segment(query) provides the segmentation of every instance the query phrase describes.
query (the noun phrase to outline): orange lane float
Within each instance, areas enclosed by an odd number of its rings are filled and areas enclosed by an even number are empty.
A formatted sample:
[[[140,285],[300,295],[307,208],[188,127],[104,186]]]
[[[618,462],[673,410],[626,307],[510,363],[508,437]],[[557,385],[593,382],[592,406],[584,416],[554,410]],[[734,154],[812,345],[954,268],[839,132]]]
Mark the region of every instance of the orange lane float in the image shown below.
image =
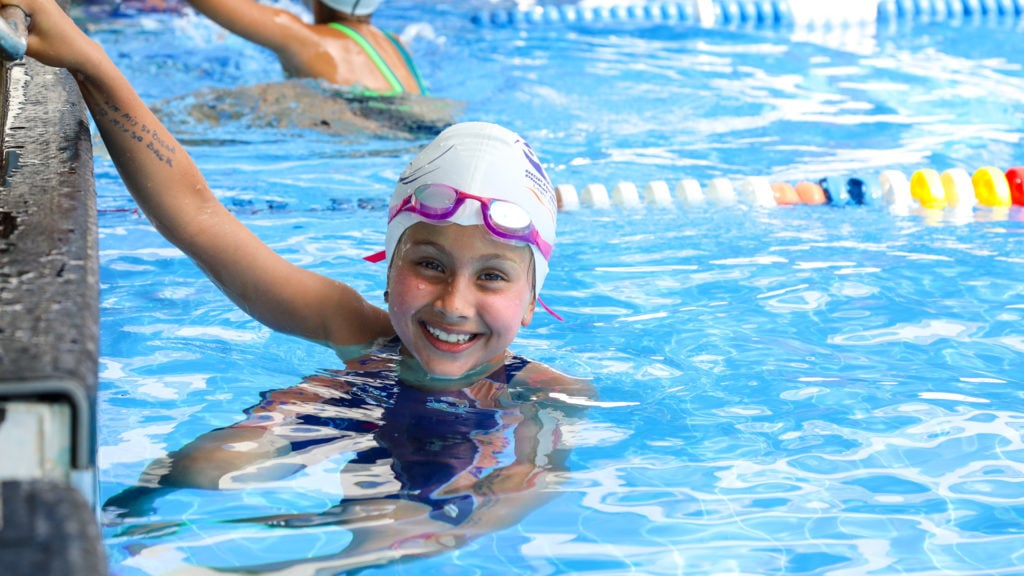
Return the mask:
[[[825,204],[828,200],[821,186],[815,183],[807,181],[801,181],[795,186],[795,190],[800,199],[803,204],[816,205]]]
[[[771,189],[775,200],[778,205],[789,205],[800,204],[801,200],[794,187],[788,183],[784,182],[776,182],[771,184]]]

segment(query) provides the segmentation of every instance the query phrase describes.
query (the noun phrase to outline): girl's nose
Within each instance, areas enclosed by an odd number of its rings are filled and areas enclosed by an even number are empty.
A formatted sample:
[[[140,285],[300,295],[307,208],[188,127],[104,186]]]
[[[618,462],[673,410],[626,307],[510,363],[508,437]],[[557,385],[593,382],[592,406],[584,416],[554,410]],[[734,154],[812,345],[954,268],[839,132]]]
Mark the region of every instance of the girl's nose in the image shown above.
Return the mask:
[[[453,319],[468,316],[472,305],[471,301],[472,295],[471,285],[469,281],[460,277],[452,277],[446,284],[442,285],[441,290],[434,304],[436,309],[441,312],[447,317]]]

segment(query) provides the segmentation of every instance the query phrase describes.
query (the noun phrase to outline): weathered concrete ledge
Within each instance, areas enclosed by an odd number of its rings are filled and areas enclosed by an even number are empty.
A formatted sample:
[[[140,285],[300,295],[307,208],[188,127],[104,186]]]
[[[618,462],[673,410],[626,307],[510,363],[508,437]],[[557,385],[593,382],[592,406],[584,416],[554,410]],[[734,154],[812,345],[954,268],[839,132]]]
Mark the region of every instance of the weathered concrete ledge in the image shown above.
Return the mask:
[[[96,461],[95,418],[98,360],[98,259],[96,211],[90,130],[85,107],[71,75],[27,59],[13,64],[0,63],[0,259],[0,556],[5,560],[0,572],[12,576],[63,574],[70,576],[104,576],[108,569],[96,515]]]
[[[95,407],[98,361],[98,264],[96,214],[91,141],[86,109],[74,81],[66,71],[52,69],[27,58],[22,62],[6,65],[3,76],[2,168],[0,172],[0,401],[13,399],[67,404],[71,415],[70,473],[84,472],[89,479],[95,474]],[[25,445],[30,449],[34,441],[25,430]],[[0,425],[4,419],[6,410],[0,410]]]

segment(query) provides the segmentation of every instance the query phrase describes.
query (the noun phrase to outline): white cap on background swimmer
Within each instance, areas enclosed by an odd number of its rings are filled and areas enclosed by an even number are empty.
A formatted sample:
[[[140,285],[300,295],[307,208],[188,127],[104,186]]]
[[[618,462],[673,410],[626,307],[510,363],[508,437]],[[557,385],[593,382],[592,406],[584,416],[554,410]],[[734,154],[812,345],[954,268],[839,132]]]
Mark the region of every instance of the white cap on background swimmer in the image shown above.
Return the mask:
[[[319,0],[326,5],[338,11],[355,16],[364,16],[371,15],[383,0]]]
[[[400,176],[389,205],[393,209],[423,184],[442,184],[480,197],[511,202],[526,211],[542,239],[553,246],[555,241],[557,207],[554,189],[533,150],[522,137],[498,125],[484,122],[462,122],[445,129],[413,159]],[[397,214],[388,225],[386,236],[386,255],[392,255],[403,232],[410,226],[421,221],[434,222],[412,212],[405,211]],[[483,225],[480,202],[466,201],[447,222],[465,225]],[[529,244],[533,251],[535,266],[535,293],[539,294],[549,269],[548,262],[538,247]]]

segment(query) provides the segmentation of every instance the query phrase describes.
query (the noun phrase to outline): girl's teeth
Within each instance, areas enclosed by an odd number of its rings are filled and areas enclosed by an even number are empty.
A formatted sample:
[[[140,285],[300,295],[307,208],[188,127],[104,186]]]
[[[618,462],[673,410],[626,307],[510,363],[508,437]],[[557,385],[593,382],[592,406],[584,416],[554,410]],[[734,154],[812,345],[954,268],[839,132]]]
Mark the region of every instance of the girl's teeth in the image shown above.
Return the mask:
[[[450,343],[457,343],[459,344],[467,342],[472,336],[468,334],[451,334],[431,326],[427,326],[427,330],[435,337],[443,341]]]

